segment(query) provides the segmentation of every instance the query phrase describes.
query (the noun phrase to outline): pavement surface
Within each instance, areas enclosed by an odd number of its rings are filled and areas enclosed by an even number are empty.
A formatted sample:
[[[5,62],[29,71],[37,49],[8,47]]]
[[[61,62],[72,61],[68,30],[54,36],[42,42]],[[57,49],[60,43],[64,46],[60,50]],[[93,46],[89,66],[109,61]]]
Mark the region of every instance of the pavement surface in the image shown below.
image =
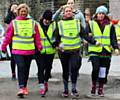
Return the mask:
[[[52,73],[52,77],[49,81],[49,90],[46,95],[45,98],[41,98],[39,94],[39,88],[37,78],[37,74],[36,76],[37,71],[36,62],[33,60],[30,71],[30,77],[28,83],[29,95],[24,98],[26,100],[65,100],[63,99],[68,100],[120,100],[120,56],[113,56],[112,59],[110,71],[108,79],[108,83],[105,86],[105,97],[94,96],[90,96],[91,78],[90,74],[91,72],[91,64],[92,63],[88,62],[88,58],[83,58],[82,65],[79,73],[80,73],[79,77],[78,78],[78,83],[77,85],[80,95],[79,97],[75,97],[71,96],[71,95],[67,98],[62,97],[61,95],[63,91],[62,75],[61,74],[62,71],[61,66],[59,59],[55,59],[53,65]],[[10,66],[9,61],[1,61],[0,64],[0,100],[17,100],[21,99],[16,96],[18,89],[17,80],[13,81],[11,78]],[[71,91],[71,84],[68,85],[70,86],[69,88]],[[71,83],[70,81],[69,83]]]

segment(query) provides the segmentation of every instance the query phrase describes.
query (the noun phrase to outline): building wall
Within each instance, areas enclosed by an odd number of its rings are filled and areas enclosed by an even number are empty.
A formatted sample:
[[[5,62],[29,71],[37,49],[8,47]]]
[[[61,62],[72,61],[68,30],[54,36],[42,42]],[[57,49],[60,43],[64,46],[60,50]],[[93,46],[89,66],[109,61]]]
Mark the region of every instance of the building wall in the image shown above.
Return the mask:
[[[0,0],[0,24],[4,25],[4,20],[3,22],[4,17],[6,14],[9,3],[8,0]]]
[[[60,6],[66,4],[67,0],[0,0],[1,1],[0,6],[0,20],[1,18],[0,23],[4,24],[3,23],[3,17],[6,15],[8,7],[10,4],[10,2],[14,2],[15,1],[21,3],[26,3],[30,6],[31,10],[31,11],[30,15],[31,14],[33,18],[38,19],[38,18],[46,9],[50,9],[54,12],[53,13],[58,9],[59,9]],[[74,0],[76,1],[75,4],[76,6],[75,7],[79,9],[83,12],[84,12],[84,9],[88,7],[91,8],[92,14],[96,13],[95,12],[95,10],[99,4],[100,5],[102,3],[106,3],[107,5],[108,8],[109,6],[111,14],[113,15],[114,19],[119,19],[120,17],[120,9],[119,11],[120,0]]]
[[[31,10],[31,14],[36,20],[39,16],[39,15],[43,13],[46,9],[50,9],[54,12],[62,5],[66,4],[67,0],[1,0],[2,3],[0,4],[3,6],[0,6],[1,7],[7,10],[8,6],[9,3],[10,5],[10,2],[13,2],[26,3],[30,6]],[[75,7],[79,9],[83,12],[85,8],[90,7],[92,11],[92,13],[94,13],[96,8],[99,3],[105,2],[109,3],[106,1],[110,1],[108,0],[75,0],[75,5],[76,5]],[[3,5],[1,4],[4,3]],[[4,6],[6,7],[3,7]]]
[[[20,3],[26,3],[30,6],[31,10],[31,11],[30,15],[34,18],[36,19],[47,9],[52,9],[50,10],[54,11],[54,0],[16,0]]]
[[[84,0],[84,8],[83,6],[84,9],[88,7],[91,9],[91,13],[94,14],[97,7],[101,5],[102,4],[106,5],[109,9],[109,0]]]
[[[109,4],[110,10],[111,15],[112,13],[113,19],[118,19],[116,20],[120,19],[120,0],[111,0],[108,2],[110,2]]]
[[[84,10],[84,0],[75,0],[75,7],[83,12]]]

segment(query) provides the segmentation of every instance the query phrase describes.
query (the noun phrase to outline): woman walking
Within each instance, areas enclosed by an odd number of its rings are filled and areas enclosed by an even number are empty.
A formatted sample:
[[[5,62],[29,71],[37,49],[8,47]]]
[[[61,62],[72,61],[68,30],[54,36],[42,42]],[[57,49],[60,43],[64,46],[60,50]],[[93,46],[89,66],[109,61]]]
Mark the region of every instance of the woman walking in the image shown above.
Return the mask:
[[[117,41],[115,33],[115,29],[108,17],[107,14],[107,8],[103,6],[101,6],[96,9],[96,13],[95,16],[92,21],[90,21],[88,25],[86,30],[88,35],[95,39],[96,41],[100,43],[100,45],[98,46],[92,45],[90,44],[88,48],[88,51],[90,55],[90,59],[92,64],[92,73],[91,78],[92,76],[92,81],[91,94],[94,95],[96,94],[96,81],[99,84],[97,94],[100,96],[104,96],[104,85],[107,81],[107,78],[110,66],[111,59],[112,53],[112,46],[115,50],[115,52],[118,56],[119,52],[117,42]]]
[[[10,24],[11,21],[16,18],[16,17],[17,16],[16,9],[18,5],[17,3],[13,3],[9,6],[7,14],[4,19],[4,23],[8,24],[6,25]],[[16,79],[16,75],[15,68],[16,70],[15,66],[16,67],[15,61],[12,54],[11,55],[10,62],[12,75],[12,80],[15,80]],[[12,49],[12,43],[10,43],[9,48],[10,46],[10,52]]]
[[[27,82],[28,81],[30,65],[33,58],[33,56],[35,53],[35,44],[37,48],[40,51],[42,48],[40,41],[40,34],[38,30],[38,26],[35,20],[27,18],[28,13],[29,15],[30,8],[25,4],[19,4],[17,8],[17,12],[18,16],[10,23],[7,29],[4,41],[2,47],[2,51],[5,52],[6,52],[6,46],[12,42],[12,52],[16,65],[17,63],[18,71],[18,80],[19,92],[16,94],[20,97],[23,97],[24,95],[28,95]]]

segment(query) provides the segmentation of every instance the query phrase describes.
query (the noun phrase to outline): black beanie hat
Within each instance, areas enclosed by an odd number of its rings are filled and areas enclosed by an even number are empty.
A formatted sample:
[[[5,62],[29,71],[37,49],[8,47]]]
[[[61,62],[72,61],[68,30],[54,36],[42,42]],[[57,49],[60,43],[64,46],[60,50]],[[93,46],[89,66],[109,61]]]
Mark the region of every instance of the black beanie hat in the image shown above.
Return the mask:
[[[52,12],[50,10],[46,10],[43,14],[42,18],[43,16],[43,19],[52,20]]]

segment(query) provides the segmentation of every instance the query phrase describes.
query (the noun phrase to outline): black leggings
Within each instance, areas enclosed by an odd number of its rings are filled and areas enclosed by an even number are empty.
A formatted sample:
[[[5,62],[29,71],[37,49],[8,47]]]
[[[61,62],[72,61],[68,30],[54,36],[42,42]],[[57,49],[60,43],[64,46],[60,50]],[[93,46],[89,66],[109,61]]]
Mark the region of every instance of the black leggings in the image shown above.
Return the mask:
[[[38,68],[38,77],[39,85],[41,83],[48,82],[49,79],[51,74],[52,65],[54,57],[55,54],[37,54],[36,56],[35,54],[35,58]]]
[[[14,58],[12,54],[11,55],[10,63],[11,67],[11,72],[15,74],[16,72],[15,73],[16,66]]]
[[[16,72],[15,73],[16,66],[14,58],[12,53],[11,53],[10,64],[11,68],[11,72],[15,74]],[[10,50],[11,51],[12,51],[12,44],[11,42],[9,46]]]
[[[107,78],[109,71],[110,66],[111,58],[102,58],[98,56],[93,56],[89,59],[91,59],[92,67],[92,81],[99,81],[101,83],[106,83],[107,82]],[[99,74],[100,67],[106,68],[105,78],[101,78],[97,77],[100,75]]]
[[[19,55],[15,54],[13,55],[14,57],[15,63],[17,64],[18,72],[18,80],[19,86],[20,88],[27,87],[27,83],[29,75],[29,71],[31,62],[33,58],[33,56],[31,55]]]
[[[72,83],[76,83],[77,82],[77,78],[78,74],[81,64],[81,57],[79,56],[79,52],[68,53],[64,52],[60,52],[59,55],[60,60],[62,65],[63,73],[63,80],[67,82],[68,82],[69,76],[71,76],[71,79]]]

